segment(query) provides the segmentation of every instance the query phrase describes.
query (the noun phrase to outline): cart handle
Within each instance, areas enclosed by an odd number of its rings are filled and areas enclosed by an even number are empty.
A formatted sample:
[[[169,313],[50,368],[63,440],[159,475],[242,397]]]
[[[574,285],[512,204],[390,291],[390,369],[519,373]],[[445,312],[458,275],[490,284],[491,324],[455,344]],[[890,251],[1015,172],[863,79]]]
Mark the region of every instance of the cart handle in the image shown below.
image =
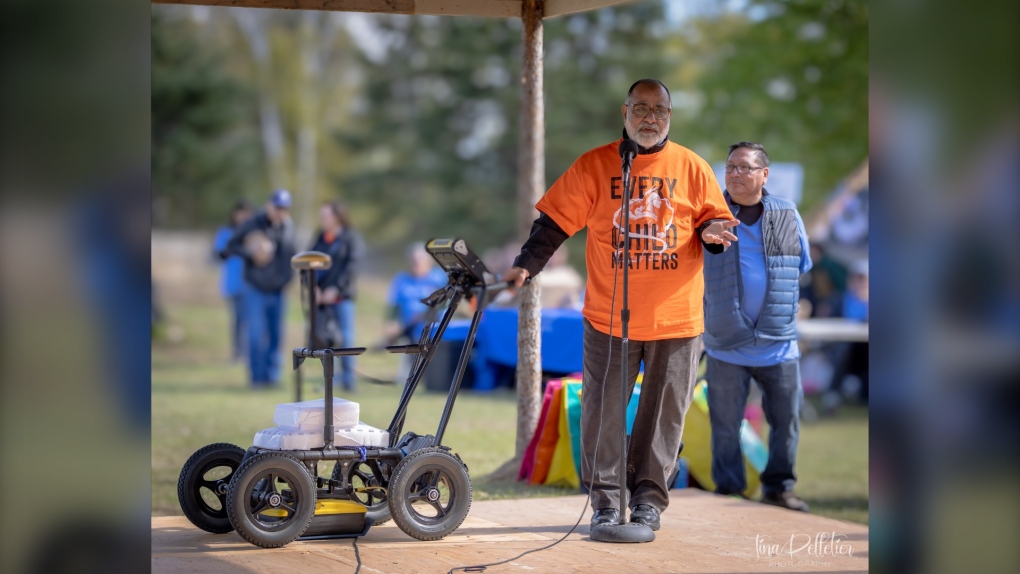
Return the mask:
[[[485,290],[492,292],[496,292],[513,287],[512,283],[507,281],[500,281],[492,283],[485,285]],[[529,285],[532,279],[529,275],[524,281],[524,285]]]
[[[500,281],[485,285],[485,289],[488,291],[498,291],[506,289],[511,286],[510,282],[506,281]]]
[[[295,348],[293,352],[294,358],[305,358],[310,357],[318,359],[322,359],[328,356],[345,356],[360,355],[366,352],[367,348],[363,347],[351,348],[329,348],[315,350],[304,348]]]
[[[421,354],[421,346],[416,344],[412,345],[398,345],[386,346],[385,350],[390,353],[409,354]]]

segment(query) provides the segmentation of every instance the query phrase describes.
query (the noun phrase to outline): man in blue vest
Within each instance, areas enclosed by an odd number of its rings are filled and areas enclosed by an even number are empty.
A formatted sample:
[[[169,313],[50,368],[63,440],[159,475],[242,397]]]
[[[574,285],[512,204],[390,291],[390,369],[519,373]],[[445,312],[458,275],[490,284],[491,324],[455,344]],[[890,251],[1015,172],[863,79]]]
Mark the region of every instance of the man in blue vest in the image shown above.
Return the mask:
[[[731,210],[741,224],[735,228],[739,240],[721,245],[705,245],[705,336],[709,409],[712,439],[712,477],[718,494],[741,496],[747,485],[740,443],[740,431],[752,376],[762,390],[762,406],[770,427],[768,464],[761,476],[764,503],[807,512],[810,507],[792,492],[796,479],[794,469],[799,436],[799,414],[803,398],[795,321],[798,308],[800,276],[812,266],[805,228],[793,202],[770,195],[764,188],[769,172],[769,158],[762,145],[743,141],[730,146],[726,165],[725,196]]]

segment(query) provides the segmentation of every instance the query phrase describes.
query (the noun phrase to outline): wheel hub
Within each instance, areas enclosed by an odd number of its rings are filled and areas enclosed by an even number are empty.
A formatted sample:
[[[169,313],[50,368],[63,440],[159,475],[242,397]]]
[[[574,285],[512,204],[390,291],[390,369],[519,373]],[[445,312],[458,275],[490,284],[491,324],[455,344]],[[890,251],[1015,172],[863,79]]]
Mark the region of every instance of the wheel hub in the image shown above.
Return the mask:
[[[429,488],[426,492],[426,497],[429,502],[437,502],[440,497],[440,493],[438,489],[434,488]]]
[[[221,496],[225,496],[227,492],[228,482],[221,480],[217,480],[215,487],[215,494]]]
[[[280,494],[276,493],[273,493],[267,497],[267,502],[271,507],[275,508],[280,506],[282,502],[282,498]]]

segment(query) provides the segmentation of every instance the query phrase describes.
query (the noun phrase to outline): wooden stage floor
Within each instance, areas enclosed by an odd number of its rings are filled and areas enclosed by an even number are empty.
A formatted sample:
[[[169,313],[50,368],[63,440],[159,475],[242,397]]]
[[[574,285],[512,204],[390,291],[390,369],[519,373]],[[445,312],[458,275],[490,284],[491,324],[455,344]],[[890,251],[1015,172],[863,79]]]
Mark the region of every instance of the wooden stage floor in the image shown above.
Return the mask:
[[[590,510],[586,511],[580,525],[565,541],[550,549],[527,555],[508,564],[488,568],[485,572],[585,572],[709,573],[714,572],[852,572],[868,570],[868,527],[715,495],[695,489],[672,490],[670,508],[664,513],[654,543],[618,545],[593,542],[588,538]],[[562,497],[474,502],[465,523],[451,536],[436,542],[419,542],[404,534],[391,522],[373,528],[358,543],[363,573],[443,573],[454,567],[504,560],[527,550],[542,547],[562,537],[577,520],[586,501],[582,494]],[[351,539],[294,542],[280,549],[261,549],[242,540],[236,533],[213,535],[197,529],[182,516],[152,518],[152,572],[158,574],[181,573],[265,573],[354,572],[357,564]]]

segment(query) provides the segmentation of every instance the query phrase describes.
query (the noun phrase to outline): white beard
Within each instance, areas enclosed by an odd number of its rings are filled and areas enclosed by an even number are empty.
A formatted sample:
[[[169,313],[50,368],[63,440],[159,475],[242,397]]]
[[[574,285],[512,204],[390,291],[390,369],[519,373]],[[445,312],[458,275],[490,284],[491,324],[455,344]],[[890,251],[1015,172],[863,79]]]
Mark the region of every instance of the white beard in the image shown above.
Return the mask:
[[[633,135],[628,128],[627,132],[631,139],[638,143],[642,147],[647,149],[653,147],[659,143],[662,138],[660,133],[649,136],[639,133]]]

